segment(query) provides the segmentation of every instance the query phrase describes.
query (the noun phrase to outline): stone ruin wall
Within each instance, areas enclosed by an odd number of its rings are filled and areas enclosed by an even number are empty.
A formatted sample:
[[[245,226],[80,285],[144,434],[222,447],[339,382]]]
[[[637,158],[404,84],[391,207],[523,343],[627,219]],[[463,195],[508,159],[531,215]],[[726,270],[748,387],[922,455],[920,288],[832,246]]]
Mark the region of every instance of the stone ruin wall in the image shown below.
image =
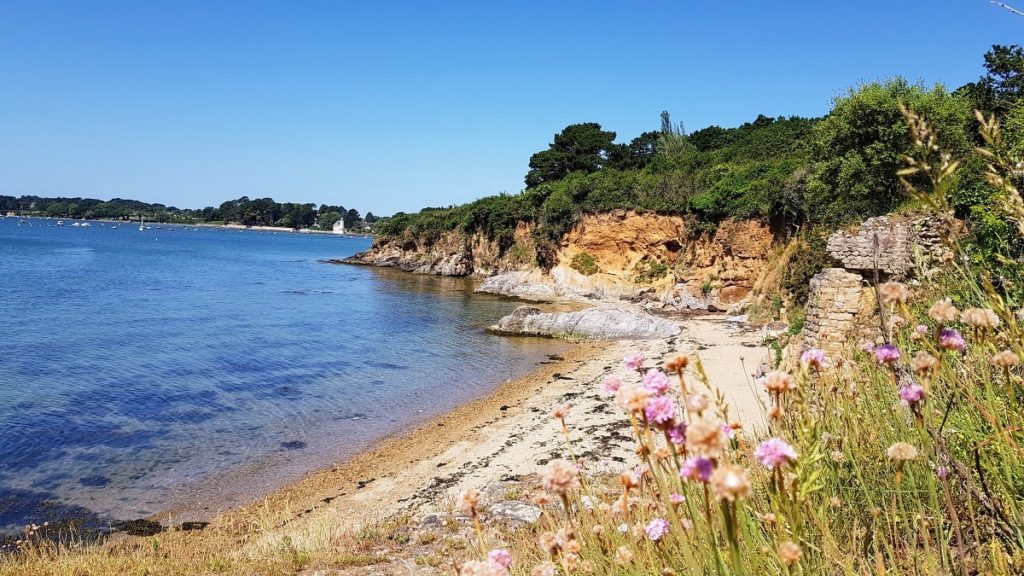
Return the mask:
[[[944,251],[942,237],[959,231],[943,229],[950,225],[934,217],[903,218],[890,216],[869,219],[855,229],[834,232],[828,240],[827,249],[837,266],[823,271],[813,277],[811,281],[802,338],[802,350],[813,347],[822,349],[831,357],[841,356],[861,339],[871,337],[878,334],[873,286],[877,239],[877,258],[880,280],[894,279],[905,280],[914,275],[917,264],[938,259]]]

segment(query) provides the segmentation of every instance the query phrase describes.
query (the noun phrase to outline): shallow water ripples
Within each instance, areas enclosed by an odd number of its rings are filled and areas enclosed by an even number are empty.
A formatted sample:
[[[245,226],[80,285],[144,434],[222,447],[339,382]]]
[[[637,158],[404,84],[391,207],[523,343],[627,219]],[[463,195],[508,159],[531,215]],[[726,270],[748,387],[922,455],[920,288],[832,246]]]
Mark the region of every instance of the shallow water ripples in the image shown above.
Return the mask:
[[[129,518],[169,508],[235,504],[346,456],[375,439],[482,394],[501,380],[528,372],[546,354],[565,350],[564,344],[488,336],[482,329],[516,306],[513,302],[470,295],[467,282],[319,263],[317,259],[348,255],[367,246],[367,240],[215,230],[197,232],[40,226],[18,228],[0,218],[0,307],[8,312],[0,345],[0,529],[71,513],[97,512],[101,518]]]

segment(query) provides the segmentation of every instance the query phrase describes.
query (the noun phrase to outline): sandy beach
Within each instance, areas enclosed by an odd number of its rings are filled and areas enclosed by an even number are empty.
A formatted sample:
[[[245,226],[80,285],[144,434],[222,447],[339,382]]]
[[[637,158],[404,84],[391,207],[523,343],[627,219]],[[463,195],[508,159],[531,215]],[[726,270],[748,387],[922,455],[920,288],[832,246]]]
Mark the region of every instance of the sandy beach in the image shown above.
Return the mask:
[[[328,526],[333,530],[351,530],[401,514],[416,517],[447,508],[459,493],[470,488],[484,489],[499,482],[538,473],[551,459],[567,456],[561,426],[551,418],[552,409],[561,404],[572,406],[567,421],[576,452],[592,470],[617,471],[636,462],[627,422],[600,385],[606,375],[625,372],[621,360],[628,352],[643,351],[651,365],[660,365],[664,359],[679,352],[698,356],[712,384],[725,395],[731,407],[729,421],[740,423],[748,434],[758,431],[764,421],[760,395],[754,390],[751,374],[768,352],[757,329],[713,315],[681,319],[682,332],[677,336],[661,340],[583,343],[556,361],[523,378],[506,382],[489,395],[430,421],[405,434],[389,438],[344,463],[314,473],[254,503],[218,517],[210,528],[229,530],[257,522],[279,528],[264,533],[264,541],[286,533],[290,539],[314,538]]]

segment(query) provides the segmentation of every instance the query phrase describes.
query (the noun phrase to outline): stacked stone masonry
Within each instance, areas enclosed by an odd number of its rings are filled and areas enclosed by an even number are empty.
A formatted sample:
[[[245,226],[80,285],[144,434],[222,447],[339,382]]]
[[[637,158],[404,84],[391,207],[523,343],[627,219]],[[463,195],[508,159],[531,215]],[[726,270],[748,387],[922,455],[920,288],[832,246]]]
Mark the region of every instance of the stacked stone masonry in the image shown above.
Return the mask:
[[[803,335],[806,348],[820,348],[832,356],[842,351],[854,330],[856,319],[862,308],[862,300],[864,295],[863,278],[858,274],[849,272],[841,268],[828,268],[811,279]]]
[[[877,241],[877,263],[882,279],[905,279],[914,273],[915,263],[938,259],[944,250],[942,237],[959,232],[948,228],[956,225],[933,217],[899,218],[884,216],[869,219],[854,230],[836,232],[828,239],[827,250],[839,267],[827,269],[815,276],[810,282],[803,335],[803,349],[814,347],[822,349],[831,357],[840,356],[847,351],[858,332],[858,328],[867,326],[875,330],[873,294],[865,278],[872,278],[876,262],[876,237]]]

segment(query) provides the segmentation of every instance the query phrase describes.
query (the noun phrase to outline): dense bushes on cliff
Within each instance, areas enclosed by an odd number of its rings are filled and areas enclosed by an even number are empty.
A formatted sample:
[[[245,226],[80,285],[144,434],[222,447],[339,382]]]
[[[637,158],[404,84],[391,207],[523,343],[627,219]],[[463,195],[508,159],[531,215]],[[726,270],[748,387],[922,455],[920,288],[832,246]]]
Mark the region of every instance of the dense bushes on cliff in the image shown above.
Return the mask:
[[[787,230],[819,226],[830,228],[892,211],[910,202],[896,175],[913,144],[898,106],[901,102],[929,118],[951,154],[963,162],[948,193],[957,216],[969,222],[975,262],[1015,263],[1024,255],[1024,239],[994,207],[1002,200],[999,192],[983,178],[984,162],[973,150],[979,142],[973,109],[998,113],[1004,122],[1007,145],[1024,146],[1024,109],[1018,84],[1024,73],[1024,58],[1019,47],[995,46],[986,56],[987,75],[952,93],[940,85],[929,87],[899,78],[861,85],[836,98],[831,112],[824,119],[761,116],[736,128],[712,126],[688,134],[673,125],[664,112],[660,132],[647,132],[625,144],[614,144],[615,134],[594,123],[574,124],[555,135],[548,149],[532,155],[526,190],[519,194],[487,197],[465,205],[400,215],[378,229],[385,238],[409,233],[429,242],[450,229],[497,238],[504,250],[512,245],[517,222],[533,223],[539,265],[550,266],[558,244],[582,214],[621,209],[691,215],[709,229],[725,218],[760,218]]]

